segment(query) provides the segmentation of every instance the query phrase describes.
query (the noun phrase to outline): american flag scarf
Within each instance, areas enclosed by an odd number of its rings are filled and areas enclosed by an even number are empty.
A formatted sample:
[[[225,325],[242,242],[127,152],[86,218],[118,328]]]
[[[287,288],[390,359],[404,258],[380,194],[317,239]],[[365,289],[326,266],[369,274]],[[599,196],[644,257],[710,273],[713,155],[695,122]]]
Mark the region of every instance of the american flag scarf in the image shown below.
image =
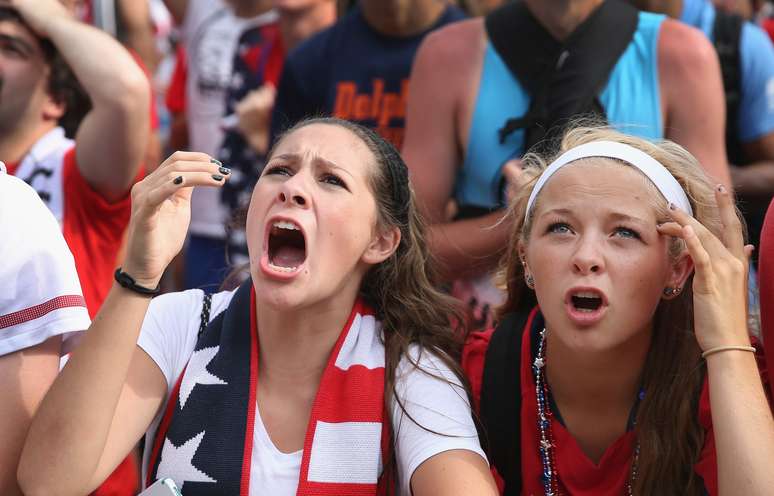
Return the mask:
[[[226,310],[213,319],[199,339],[192,355],[171,393],[151,449],[146,485],[165,477],[173,478],[186,496],[223,494],[248,496],[255,421],[259,347],[255,313],[255,295],[252,282],[249,278],[236,292]],[[384,420],[384,393],[385,351],[380,336],[381,326],[370,309],[358,299],[331,353],[313,405],[305,437],[297,496],[361,496],[381,494],[388,477],[381,477],[389,446],[389,431]]]

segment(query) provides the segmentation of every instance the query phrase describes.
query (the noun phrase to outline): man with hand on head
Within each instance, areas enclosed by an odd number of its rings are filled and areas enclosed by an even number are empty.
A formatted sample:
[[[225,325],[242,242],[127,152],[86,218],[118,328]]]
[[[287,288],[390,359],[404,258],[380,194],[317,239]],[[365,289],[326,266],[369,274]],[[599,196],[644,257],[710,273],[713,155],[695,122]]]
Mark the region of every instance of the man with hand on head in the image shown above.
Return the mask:
[[[0,158],[4,160],[11,175],[16,175],[33,187],[57,219],[76,261],[90,315],[95,315],[110,286],[116,257],[129,216],[130,208],[129,190],[139,172],[149,130],[147,114],[150,92],[147,78],[127,51],[107,34],[73,19],[57,0],[2,0],[0,6]],[[91,107],[80,120],[67,127],[77,128],[74,140],[67,138],[60,123],[89,105],[82,91],[89,97]]]

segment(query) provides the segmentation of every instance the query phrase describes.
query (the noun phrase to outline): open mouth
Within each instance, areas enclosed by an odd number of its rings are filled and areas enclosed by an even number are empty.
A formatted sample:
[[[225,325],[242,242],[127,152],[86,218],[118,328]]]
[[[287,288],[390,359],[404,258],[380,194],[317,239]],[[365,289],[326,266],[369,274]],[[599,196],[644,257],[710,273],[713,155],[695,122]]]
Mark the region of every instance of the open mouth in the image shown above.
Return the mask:
[[[269,232],[268,241],[268,258],[269,266],[276,271],[285,272],[292,272],[298,269],[304,262],[306,258],[305,238],[299,226],[291,221],[283,220],[279,220],[274,222]]]
[[[598,294],[594,292],[585,291],[572,294],[570,300],[574,309],[580,312],[586,312],[591,313],[601,308],[603,301],[602,297]]]

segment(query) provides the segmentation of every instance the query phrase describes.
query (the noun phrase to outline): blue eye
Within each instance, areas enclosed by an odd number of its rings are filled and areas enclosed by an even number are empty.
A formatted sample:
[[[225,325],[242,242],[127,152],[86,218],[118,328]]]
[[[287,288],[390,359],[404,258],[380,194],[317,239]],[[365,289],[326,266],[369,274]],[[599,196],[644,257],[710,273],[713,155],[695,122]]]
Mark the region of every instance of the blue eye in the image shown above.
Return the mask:
[[[623,226],[615,227],[614,234],[623,238],[640,239],[640,235],[634,230]]]
[[[572,231],[569,225],[565,223],[561,222],[557,222],[552,224],[547,228],[547,232],[551,233],[564,234],[571,233]]]

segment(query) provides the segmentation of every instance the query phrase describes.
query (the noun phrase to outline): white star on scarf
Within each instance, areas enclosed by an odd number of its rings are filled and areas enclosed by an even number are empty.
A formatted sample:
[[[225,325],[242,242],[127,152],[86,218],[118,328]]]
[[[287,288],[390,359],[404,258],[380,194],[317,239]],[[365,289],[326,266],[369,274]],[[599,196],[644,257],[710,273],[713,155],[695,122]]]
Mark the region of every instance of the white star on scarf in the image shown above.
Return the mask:
[[[160,461],[158,466],[157,475],[158,480],[169,477],[182,487],[186,481],[195,482],[210,482],[215,483],[217,481],[192,465],[192,460],[204,436],[205,431],[203,431],[185,442],[179,447],[174,446],[168,438],[165,438]]]
[[[215,346],[196,351],[193,353],[186,368],[186,371],[180,385],[179,398],[181,411],[190,395],[196,384],[209,385],[226,385],[226,382],[209,372],[206,368],[209,363],[217,354],[219,350],[219,346]]]

